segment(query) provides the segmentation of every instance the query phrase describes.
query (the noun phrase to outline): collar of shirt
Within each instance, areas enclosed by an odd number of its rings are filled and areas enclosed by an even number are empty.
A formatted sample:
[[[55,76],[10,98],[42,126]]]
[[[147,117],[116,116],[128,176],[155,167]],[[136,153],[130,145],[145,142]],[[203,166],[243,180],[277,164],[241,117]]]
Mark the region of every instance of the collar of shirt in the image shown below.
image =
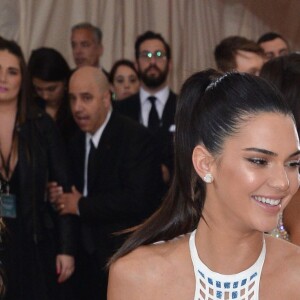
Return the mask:
[[[91,138],[94,145],[96,149],[97,148],[101,138],[103,132],[111,116],[112,110],[113,109],[110,109],[103,124],[99,127],[97,131],[92,135],[90,133],[86,133],[86,149],[89,150],[90,144],[89,142]],[[88,152],[87,150],[86,152]]]
[[[152,94],[148,92],[142,88],[140,88],[140,94],[141,114],[141,118],[140,122],[145,126],[147,126],[148,122],[149,113],[151,108],[151,104],[149,100],[148,99],[149,96],[155,96],[157,99],[155,103],[156,108],[160,119],[162,118],[164,108],[169,96],[170,92],[170,88],[167,86],[154,94]]]

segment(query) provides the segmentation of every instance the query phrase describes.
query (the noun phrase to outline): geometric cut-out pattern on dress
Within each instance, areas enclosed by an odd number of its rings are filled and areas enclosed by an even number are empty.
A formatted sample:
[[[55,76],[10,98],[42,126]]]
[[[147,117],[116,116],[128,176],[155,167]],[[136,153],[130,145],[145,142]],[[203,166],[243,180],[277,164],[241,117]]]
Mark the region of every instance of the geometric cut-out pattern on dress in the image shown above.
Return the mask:
[[[259,300],[259,283],[262,269],[265,258],[266,252],[265,240],[263,240],[263,245],[262,250],[256,262],[246,270],[237,274],[229,275],[225,275],[214,272],[207,267],[200,259],[195,244],[195,230],[190,237],[190,247],[191,257],[193,262],[196,281],[196,288],[194,300]]]

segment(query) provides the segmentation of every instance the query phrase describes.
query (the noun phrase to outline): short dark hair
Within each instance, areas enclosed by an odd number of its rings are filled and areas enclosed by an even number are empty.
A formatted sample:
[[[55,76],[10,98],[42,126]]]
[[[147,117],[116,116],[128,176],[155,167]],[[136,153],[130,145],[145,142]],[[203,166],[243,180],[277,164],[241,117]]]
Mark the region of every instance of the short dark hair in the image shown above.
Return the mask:
[[[72,27],[71,31],[74,32],[75,30],[84,29],[89,30],[93,33],[95,40],[98,44],[101,44],[102,42],[103,34],[100,28],[93,25],[93,24],[86,22],[81,22],[83,23],[79,23],[73,26]]]
[[[137,60],[139,56],[140,46],[143,42],[147,40],[151,40],[155,39],[160,40],[163,44],[165,48],[166,54],[166,56],[169,60],[171,57],[171,50],[169,45],[162,36],[161,34],[153,32],[154,31],[146,31],[146,32],[138,36],[135,43],[135,57]]]
[[[219,70],[224,72],[233,71],[236,67],[236,55],[239,50],[244,51],[251,52],[264,57],[264,53],[262,48],[257,44],[253,41],[241,36],[231,36],[222,40],[216,47],[214,53],[216,64]]]
[[[121,60],[117,60],[112,67],[109,75],[109,79],[110,83],[113,83],[115,75],[116,72],[119,67],[123,65],[128,67],[134,71],[138,78],[140,77],[138,71],[137,71],[133,62],[127,59],[119,59]]]
[[[277,38],[279,38],[283,40],[287,45],[288,47],[288,43],[286,39],[281,35],[277,33],[273,32],[268,32],[260,36],[257,42],[257,44],[260,44],[266,42],[271,41]]]
[[[300,74],[300,53],[292,53],[286,55],[274,58],[265,63],[261,70],[260,76],[269,80],[280,90],[284,97],[284,99],[289,105],[295,117],[298,133],[300,134]]]
[[[66,61],[60,52],[52,48],[41,47],[32,51],[29,59],[28,66],[29,73],[31,78],[35,77],[45,81],[68,81],[69,77],[70,77],[71,71]]]

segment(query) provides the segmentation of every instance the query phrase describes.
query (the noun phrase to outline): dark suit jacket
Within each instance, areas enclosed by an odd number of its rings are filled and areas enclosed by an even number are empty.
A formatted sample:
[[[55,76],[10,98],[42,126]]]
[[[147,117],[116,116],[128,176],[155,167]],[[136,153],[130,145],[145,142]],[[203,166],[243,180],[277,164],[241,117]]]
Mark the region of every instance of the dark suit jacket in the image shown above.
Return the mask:
[[[18,129],[19,141],[19,160],[18,158],[19,181],[20,211],[26,221],[24,231],[28,236],[28,238],[35,239],[35,243],[43,242],[47,236],[51,235],[48,231],[58,230],[55,237],[57,244],[54,248],[58,248],[58,253],[74,255],[75,249],[75,241],[72,216],[59,216],[50,203],[45,201],[45,188],[48,181],[57,181],[67,192],[70,188],[70,183],[67,171],[66,152],[62,139],[52,119],[44,112],[38,110],[32,109],[27,118],[26,122],[21,125]],[[49,249],[51,244],[48,242]]]
[[[170,130],[170,128],[174,123],[176,108],[177,99],[177,95],[171,91],[164,108],[161,121],[161,128],[155,133],[156,141],[160,149],[161,157],[161,162],[167,166],[172,174],[173,168],[173,134]],[[138,93],[120,101],[114,101],[114,107],[117,111],[138,122],[140,122],[141,118],[141,113],[140,94]]]
[[[162,184],[160,168],[156,146],[151,135],[146,128],[125,117],[113,112],[110,119],[104,130],[97,149],[93,172],[94,176],[89,184],[91,186],[87,197],[82,197],[79,202],[79,208],[81,223],[91,229],[93,238],[100,263],[105,264],[108,257],[112,255],[115,249],[120,246],[122,239],[113,237],[113,233],[138,224],[151,214],[160,204]],[[71,139],[69,153],[71,158],[75,185],[81,192],[83,189],[84,162],[85,152],[85,133],[80,132]]]

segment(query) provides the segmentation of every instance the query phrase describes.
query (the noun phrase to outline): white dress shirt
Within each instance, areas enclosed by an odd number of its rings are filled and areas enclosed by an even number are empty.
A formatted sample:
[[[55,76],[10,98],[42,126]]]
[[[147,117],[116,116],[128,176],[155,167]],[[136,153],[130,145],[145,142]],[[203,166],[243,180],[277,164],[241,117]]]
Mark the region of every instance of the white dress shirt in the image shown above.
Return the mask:
[[[162,117],[164,108],[169,96],[170,92],[170,90],[168,86],[167,86],[155,94],[151,94],[143,89],[144,88],[140,88],[140,98],[141,110],[140,123],[144,125],[146,127],[148,127],[148,122],[149,114],[151,107],[151,103],[148,99],[149,96],[154,96],[158,99],[155,102],[155,106],[158,113],[159,118],[161,121]]]

